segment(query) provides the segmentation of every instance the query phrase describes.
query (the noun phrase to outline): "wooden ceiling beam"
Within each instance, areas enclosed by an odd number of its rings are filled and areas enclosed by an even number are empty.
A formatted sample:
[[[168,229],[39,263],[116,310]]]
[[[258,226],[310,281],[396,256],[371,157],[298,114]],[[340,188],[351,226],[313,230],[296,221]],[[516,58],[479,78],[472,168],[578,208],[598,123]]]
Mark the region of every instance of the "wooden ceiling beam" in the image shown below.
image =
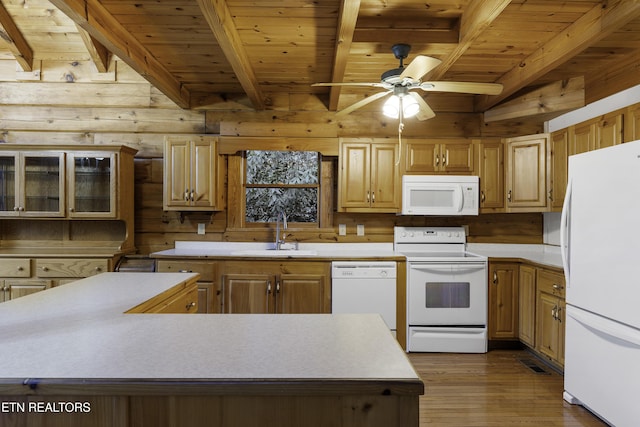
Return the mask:
[[[110,14],[98,0],[50,0],[50,2],[64,13],[99,42],[125,62],[181,108],[190,108],[190,94],[174,76],[131,34],[120,24],[114,16]]]
[[[441,79],[457,60],[465,53],[481,34],[485,31],[510,3],[512,0],[473,0],[467,7],[461,19],[458,43],[453,51],[446,57],[442,58],[442,62],[429,76],[429,80],[436,80]]]
[[[332,82],[341,82],[343,81],[349,54],[353,40],[355,27],[360,7],[360,0],[342,0],[339,18],[332,75]],[[341,88],[338,86],[333,86],[330,91],[329,104],[329,110],[333,111],[337,110]]]
[[[33,71],[33,51],[24,37],[22,33],[16,25],[13,19],[2,3],[0,1],[0,39],[3,39],[7,44],[9,49],[24,72],[25,71]]]
[[[76,24],[77,29],[82,40],[91,58],[99,73],[106,73],[108,70],[111,57],[111,52],[97,40],[91,36],[88,32],[78,25]]]
[[[233,18],[228,8],[225,0],[198,0],[198,3],[208,24],[223,52],[226,58],[229,62],[237,78],[256,110],[261,110],[265,109],[265,100],[261,92],[258,81],[243,44],[233,21]]]
[[[553,114],[560,114],[566,111],[573,110],[585,106],[585,78],[581,76],[566,80],[555,82],[499,105],[489,110],[485,111],[484,116],[485,123],[521,118]]]
[[[603,0],[568,27],[539,48],[504,75],[496,82],[503,84],[504,89],[501,95],[480,97],[476,105],[476,111],[485,111],[492,107],[542,76],[578,54],[591,45],[604,38],[640,15],[640,0]]]

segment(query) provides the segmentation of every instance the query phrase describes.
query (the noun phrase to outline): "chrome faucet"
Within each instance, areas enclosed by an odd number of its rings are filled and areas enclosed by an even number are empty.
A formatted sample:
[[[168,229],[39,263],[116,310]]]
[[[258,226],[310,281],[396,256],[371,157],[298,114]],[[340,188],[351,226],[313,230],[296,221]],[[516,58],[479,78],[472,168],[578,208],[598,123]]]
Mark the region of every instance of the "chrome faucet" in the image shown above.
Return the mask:
[[[275,245],[275,250],[280,250],[285,243],[287,226],[287,216],[284,210],[277,215],[276,221]],[[282,218],[282,235],[280,235],[280,221]]]

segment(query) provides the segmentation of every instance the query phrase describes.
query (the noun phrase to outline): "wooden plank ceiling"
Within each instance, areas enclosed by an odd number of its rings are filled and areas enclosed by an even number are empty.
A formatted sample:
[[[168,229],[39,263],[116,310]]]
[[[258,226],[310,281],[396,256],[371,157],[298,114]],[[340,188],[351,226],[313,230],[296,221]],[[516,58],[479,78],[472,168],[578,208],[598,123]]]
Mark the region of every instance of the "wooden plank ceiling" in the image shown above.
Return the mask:
[[[501,83],[505,87],[501,95],[422,94],[435,111],[450,111],[461,107],[484,113],[488,121],[522,116],[522,103],[533,100],[535,106],[525,113],[532,116],[561,112],[640,83],[640,73],[629,73],[640,61],[640,1],[631,0],[431,0],[0,0],[0,58],[14,57],[21,69],[29,72],[36,60],[50,58],[66,60],[91,58],[99,71],[106,71],[112,54],[128,64],[183,109],[202,108],[230,99],[244,99],[253,110],[269,109],[275,94],[312,93],[322,98],[329,110],[339,110],[383,89],[377,88],[311,87],[316,82],[379,82],[382,72],[399,66],[390,49],[394,43],[411,43],[412,49],[405,65],[417,55],[434,56],[443,62],[428,76],[428,80],[444,80]],[[582,93],[582,97],[549,97],[544,87]],[[374,102],[365,108],[378,108]]]

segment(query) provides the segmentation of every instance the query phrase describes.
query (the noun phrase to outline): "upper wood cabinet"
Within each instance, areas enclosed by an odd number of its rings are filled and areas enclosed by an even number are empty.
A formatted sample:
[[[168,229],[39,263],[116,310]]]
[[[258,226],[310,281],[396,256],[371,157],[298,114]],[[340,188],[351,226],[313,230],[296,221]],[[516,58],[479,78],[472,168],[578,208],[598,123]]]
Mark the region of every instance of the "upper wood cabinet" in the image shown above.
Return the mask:
[[[398,144],[394,142],[379,142],[363,139],[357,140],[343,140],[340,144],[339,171],[338,176],[339,181],[338,210],[349,212],[398,212],[400,208],[400,177],[398,165]]]
[[[547,191],[550,211],[561,211],[564,201],[568,178],[568,147],[569,133],[567,129],[563,129],[550,134],[547,164],[548,168],[547,177]]]
[[[516,212],[538,212],[547,210],[547,202],[546,185],[547,179],[546,170],[548,134],[537,134],[526,136],[506,139],[505,144],[507,156],[506,175],[506,206],[509,211]]]
[[[504,185],[504,146],[500,140],[482,140],[477,142],[478,146],[478,171],[480,186],[480,212],[499,212],[504,210],[504,200],[505,196]]]
[[[623,142],[624,138],[624,111],[618,110],[604,115],[575,125],[568,128],[569,134],[568,140],[569,146],[569,155],[573,155],[619,144]]]
[[[45,149],[40,150],[35,147],[8,145],[0,149],[0,212],[0,216],[39,217],[65,217],[65,153],[60,151],[53,151]]]
[[[191,210],[210,211],[223,209],[222,192],[217,186],[224,180],[218,178],[222,172],[217,151],[217,137],[188,135],[167,137],[165,141],[164,162],[164,189],[163,206],[164,210]]]
[[[90,146],[16,145],[8,144],[0,148],[0,177],[3,184],[0,188],[0,216],[53,218],[130,219],[133,224],[133,190],[134,172],[133,161],[136,150],[125,146]]]
[[[472,174],[474,171],[474,143],[470,140],[453,140],[449,141],[437,140],[406,140],[404,143],[404,174],[431,174],[435,173],[444,174]]]

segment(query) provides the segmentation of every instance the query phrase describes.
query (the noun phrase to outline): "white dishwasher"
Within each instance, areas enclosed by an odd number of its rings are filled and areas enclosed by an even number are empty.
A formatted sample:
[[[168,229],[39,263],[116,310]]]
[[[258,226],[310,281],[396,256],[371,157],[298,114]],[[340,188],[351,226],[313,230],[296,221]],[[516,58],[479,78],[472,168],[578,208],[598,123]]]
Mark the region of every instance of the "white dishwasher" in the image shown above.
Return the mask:
[[[396,329],[396,262],[392,261],[333,261],[332,266],[332,313],[379,313],[395,336]]]

